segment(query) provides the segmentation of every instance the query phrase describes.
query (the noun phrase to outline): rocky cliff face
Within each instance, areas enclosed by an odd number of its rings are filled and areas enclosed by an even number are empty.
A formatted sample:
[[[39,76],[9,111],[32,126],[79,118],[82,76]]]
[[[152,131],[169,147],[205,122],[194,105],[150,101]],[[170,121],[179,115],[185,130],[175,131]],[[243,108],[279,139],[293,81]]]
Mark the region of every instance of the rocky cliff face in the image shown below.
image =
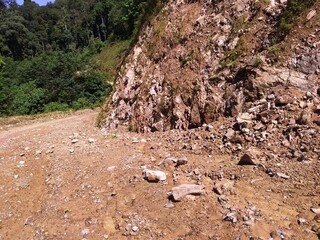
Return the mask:
[[[131,129],[143,132],[194,128],[214,121],[222,117],[236,116],[255,106],[271,94],[278,98],[285,93],[299,94],[307,91],[314,96],[319,95],[320,61],[320,13],[319,1],[300,18],[296,26],[282,42],[276,44],[274,40],[277,33],[278,18],[287,1],[220,0],[180,1],[168,1],[160,13],[152,19],[144,29],[137,43],[125,60],[116,82],[116,89],[108,108],[106,123],[107,127],[115,127],[119,124],[126,124]]]

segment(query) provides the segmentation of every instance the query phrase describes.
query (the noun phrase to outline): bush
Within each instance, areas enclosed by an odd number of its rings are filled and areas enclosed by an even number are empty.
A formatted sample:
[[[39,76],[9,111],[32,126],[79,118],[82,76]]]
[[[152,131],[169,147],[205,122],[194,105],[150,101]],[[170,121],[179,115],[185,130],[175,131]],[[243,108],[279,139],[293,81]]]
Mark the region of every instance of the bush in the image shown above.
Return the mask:
[[[84,97],[82,97],[78,99],[72,103],[72,108],[76,110],[83,109],[90,107],[91,107],[92,103],[86,98]]]
[[[20,85],[14,89],[13,94],[14,95],[13,102],[12,110],[11,111],[13,115],[35,114],[43,111],[43,105],[45,97],[45,90],[41,88],[37,88],[35,82],[29,82]]]
[[[69,108],[68,104],[64,103],[56,102],[51,102],[47,104],[44,107],[44,111],[45,113],[57,111],[67,111]]]

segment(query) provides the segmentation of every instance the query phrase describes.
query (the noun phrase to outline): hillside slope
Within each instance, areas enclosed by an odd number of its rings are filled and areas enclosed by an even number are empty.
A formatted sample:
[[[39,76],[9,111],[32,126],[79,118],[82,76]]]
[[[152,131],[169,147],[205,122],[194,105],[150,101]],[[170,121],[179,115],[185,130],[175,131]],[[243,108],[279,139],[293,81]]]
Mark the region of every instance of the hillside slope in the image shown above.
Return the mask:
[[[119,124],[124,124],[137,131],[160,131],[172,129],[186,129],[200,126],[205,123],[209,123],[221,117],[235,116],[239,113],[244,112],[253,105],[254,101],[262,99],[271,93],[278,94],[279,86],[286,87],[295,87],[300,91],[308,91],[316,95],[319,84],[320,65],[319,56],[319,43],[320,39],[319,26],[319,1],[310,9],[303,11],[297,23],[286,38],[278,40],[279,20],[286,1],[282,4],[277,2],[243,0],[233,1],[169,1],[160,13],[151,20],[150,24],[146,26],[138,42],[132,50],[121,69],[114,95],[108,109],[106,124],[113,127]]]

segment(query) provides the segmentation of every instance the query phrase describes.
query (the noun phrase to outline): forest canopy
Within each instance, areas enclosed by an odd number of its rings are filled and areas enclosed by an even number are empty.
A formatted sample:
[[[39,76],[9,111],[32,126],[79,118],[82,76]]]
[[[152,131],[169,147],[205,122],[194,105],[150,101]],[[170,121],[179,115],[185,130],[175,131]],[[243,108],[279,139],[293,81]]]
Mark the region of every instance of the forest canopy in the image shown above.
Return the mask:
[[[42,7],[30,0],[26,0],[20,7],[15,0],[0,0],[0,116],[5,116],[21,114],[31,114],[59,110],[65,110],[70,108],[77,109],[94,106],[101,103],[105,97],[112,89],[110,74],[104,71],[92,59],[105,47],[110,51],[118,51],[116,55],[122,53],[124,49],[111,49],[119,42],[130,43],[138,29],[147,12],[152,8],[155,1],[147,0],[59,0]]]

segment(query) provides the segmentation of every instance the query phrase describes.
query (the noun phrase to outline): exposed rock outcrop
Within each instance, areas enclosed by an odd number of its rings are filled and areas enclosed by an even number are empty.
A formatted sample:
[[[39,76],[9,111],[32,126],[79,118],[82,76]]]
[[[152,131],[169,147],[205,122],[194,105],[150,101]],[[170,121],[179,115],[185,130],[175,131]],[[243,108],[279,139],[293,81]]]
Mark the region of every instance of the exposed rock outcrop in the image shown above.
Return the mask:
[[[316,14],[311,17],[303,16],[298,24],[305,24],[303,31],[296,27],[281,45],[274,45],[271,38],[274,36],[279,14],[286,1],[272,1],[268,4],[264,1],[240,0],[204,1],[169,1],[162,10],[145,28],[137,43],[127,57],[116,82],[116,88],[110,104],[106,122],[107,127],[115,127],[119,124],[127,124],[131,129],[144,132],[155,131],[163,131],[171,129],[186,129],[200,126],[205,123],[209,123],[223,116],[237,116],[240,112],[245,112],[251,103],[281,89],[292,87],[305,91],[316,93],[319,86],[320,67],[319,28],[320,16]],[[312,11],[320,11],[317,3]]]

